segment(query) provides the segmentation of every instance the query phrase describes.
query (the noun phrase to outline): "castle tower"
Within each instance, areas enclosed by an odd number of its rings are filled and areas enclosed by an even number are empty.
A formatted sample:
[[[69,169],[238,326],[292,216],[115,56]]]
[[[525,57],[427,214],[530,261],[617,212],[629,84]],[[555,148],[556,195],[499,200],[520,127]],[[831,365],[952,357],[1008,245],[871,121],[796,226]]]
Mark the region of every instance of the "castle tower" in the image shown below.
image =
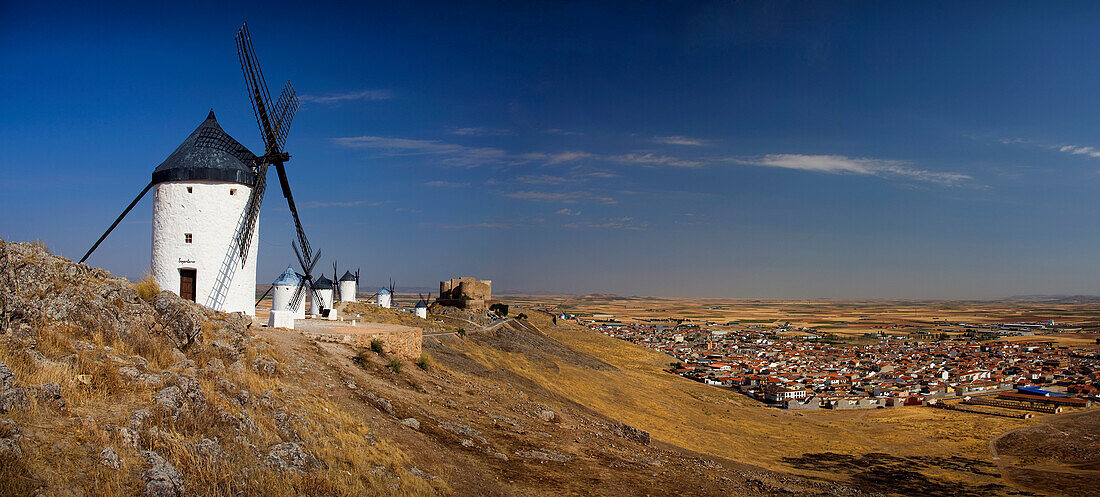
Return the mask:
[[[253,167],[255,156],[220,128],[212,110],[205,121],[153,172],[154,204],[152,223],[152,274],[162,289],[177,292],[180,296],[217,310],[255,315],[257,244],[258,221],[254,226],[247,257],[242,262],[236,242],[236,234],[241,228],[249,198],[257,176]]]

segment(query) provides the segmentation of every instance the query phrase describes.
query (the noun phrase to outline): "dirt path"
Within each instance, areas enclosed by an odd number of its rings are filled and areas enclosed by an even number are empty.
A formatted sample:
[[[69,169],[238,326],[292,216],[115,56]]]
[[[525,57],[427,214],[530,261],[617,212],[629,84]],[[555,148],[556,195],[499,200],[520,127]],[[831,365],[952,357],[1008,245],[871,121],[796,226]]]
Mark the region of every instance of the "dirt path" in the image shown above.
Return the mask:
[[[505,319],[483,327],[475,332],[483,332],[490,331],[508,322],[514,321],[510,318]],[[458,334],[457,330],[456,331],[445,332],[427,333],[423,334],[424,337],[452,336]],[[477,326],[477,324],[463,318],[462,321],[468,322],[472,325]]]

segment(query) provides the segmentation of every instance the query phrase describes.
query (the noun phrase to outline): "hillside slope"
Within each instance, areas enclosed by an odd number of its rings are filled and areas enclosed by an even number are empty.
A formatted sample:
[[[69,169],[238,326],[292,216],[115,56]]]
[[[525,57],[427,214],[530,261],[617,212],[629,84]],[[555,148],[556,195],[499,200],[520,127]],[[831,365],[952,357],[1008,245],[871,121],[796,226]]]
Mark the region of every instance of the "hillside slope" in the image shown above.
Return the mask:
[[[908,408],[800,413],[771,408],[729,390],[699,383],[661,371],[674,359],[655,351],[607,336],[563,320],[554,325],[548,314],[522,309],[531,317],[524,324],[544,335],[541,339],[563,346],[584,357],[597,358],[613,368],[586,367],[581,360],[544,358],[545,346],[535,345],[534,350],[510,349],[491,336],[470,335],[467,340],[444,342],[453,355],[468,358],[485,370],[482,376],[506,378],[530,391],[541,389],[551,396],[649,432],[655,445],[676,450],[688,448],[715,460],[727,460],[780,472],[833,481],[865,492],[904,495],[916,494],[970,496],[1017,495],[1023,485],[1002,476],[989,450],[989,440],[1003,432],[1041,422],[1042,418],[1019,420],[921,408]]]
[[[167,292],[138,292],[128,280],[48,254],[41,246],[0,242],[0,470],[0,495],[266,495],[694,495],[855,494],[844,487],[774,473],[649,442],[648,435],[509,370],[480,362],[474,348],[524,356],[544,370],[564,366],[596,372],[615,372],[615,365],[556,341],[526,323],[509,322],[484,335],[428,337],[425,347],[433,357],[417,365],[340,344],[315,342],[297,333],[258,327],[242,316],[212,312]]]

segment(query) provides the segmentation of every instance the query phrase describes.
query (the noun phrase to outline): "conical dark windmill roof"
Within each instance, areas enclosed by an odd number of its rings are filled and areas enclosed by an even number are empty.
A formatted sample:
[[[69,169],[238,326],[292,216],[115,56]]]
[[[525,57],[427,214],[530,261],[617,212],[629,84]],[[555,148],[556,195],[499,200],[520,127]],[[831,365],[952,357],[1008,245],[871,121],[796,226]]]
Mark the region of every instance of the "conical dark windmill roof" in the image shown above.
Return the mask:
[[[229,181],[251,186],[255,183],[256,174],[252,168],[255,155],[225,132],[217,122],[212,109],[205,121],[163,162],[151,173],[154,184],[169,181],[206,180]]]
[[[344,275],[338,280],[342,282],[345,281],[355,281],[356,279],[354,275],[348,271],[346,271]]]
[[[333,282],[326,277],[322,275],[315,281],[313,287],[318,290],[323,289],[333,289]]]

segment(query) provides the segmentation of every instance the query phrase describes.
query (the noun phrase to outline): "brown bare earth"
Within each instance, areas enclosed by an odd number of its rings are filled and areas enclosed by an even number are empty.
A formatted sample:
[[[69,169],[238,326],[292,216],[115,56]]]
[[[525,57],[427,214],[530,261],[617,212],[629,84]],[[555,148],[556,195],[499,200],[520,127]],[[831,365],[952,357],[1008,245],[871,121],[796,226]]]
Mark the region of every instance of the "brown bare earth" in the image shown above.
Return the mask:
[[[1005,477],[1021,486],[1034,490],[1071,495],[1088,495],[1096,492],[1100,481],[1100,410],[1095,410],[1049,417],[1042,423],[1006,433],[991,441],[991,448]]]

